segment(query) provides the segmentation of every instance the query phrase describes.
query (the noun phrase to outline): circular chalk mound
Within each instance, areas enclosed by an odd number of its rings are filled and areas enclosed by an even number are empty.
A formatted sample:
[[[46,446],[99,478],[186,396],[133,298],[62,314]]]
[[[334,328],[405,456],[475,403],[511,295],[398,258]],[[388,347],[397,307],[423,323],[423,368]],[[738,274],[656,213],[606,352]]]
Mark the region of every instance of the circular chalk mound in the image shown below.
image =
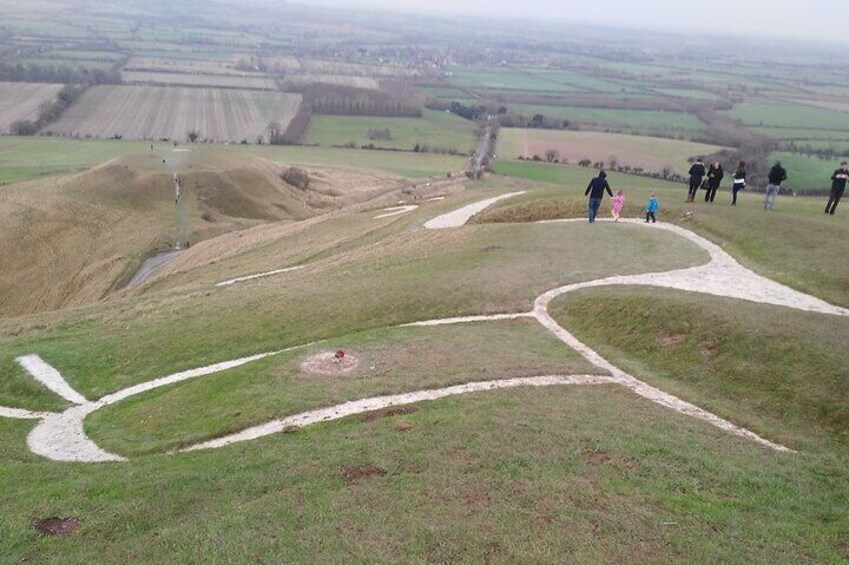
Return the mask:
[[[310,374],[330,376],[347,375],[356,370],[359,365],[359,361],[355,354],[346,351],[341,358],[336,350],[317,353],[308,357],[301,362],[301,369],[306,373]]]

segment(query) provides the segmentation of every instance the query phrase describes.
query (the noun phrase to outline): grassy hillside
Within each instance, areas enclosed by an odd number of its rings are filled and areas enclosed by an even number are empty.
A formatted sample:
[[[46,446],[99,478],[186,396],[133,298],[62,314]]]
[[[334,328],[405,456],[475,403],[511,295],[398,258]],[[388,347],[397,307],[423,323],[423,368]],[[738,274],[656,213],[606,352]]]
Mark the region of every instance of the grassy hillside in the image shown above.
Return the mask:
[[[215,362],[315,342],[302,349],[142,394],[91,415],[85,431],[105,447],[130,457],[130,462],[105,465],[58,464],[38,458],[25,448],[30,423],[0,419],[1,554],[4,560],[135,561],[242,559],[419,561],[595,559],[798,561],[847,559],[845,409],[845,319],[678,293],[623,289],[583,292],[554,302],[551,313],[587,343],[646,381],[803,452],[779,454],[639,398],[618,386],[604,385],[487,392],[420,403],[404,411],[350,417],[216,450],[174,455],[167,451],[305,410],[369,396],[507,377],[600,372],[530,319],[430,328],[398,328],[402,323],[447,316],[527,311],[538,294],[557,286],[617,274],[657,272],[703,264],[707,253],[672,233],[625,224],[528,224],[533,219],[582,215],[588,169],[505,162],[506,172],[531,179],[494,177],[475,184],[433,186],[405,216],[375,219],[399,195],[295,222],[272,222],[201,241],[150,283],[79,308],[0,319],[0,405],[54,411],[67,405],[28,377],[13,359],[34,352],[58,368],[73,387],[92,399],[151,379]],[[793,285],[846,305],[845,266],[822,241],[841,225],[820,217],[804,200],[781,200],[775,214],[766,214],[747,196],[738,208],[691,205],[697,215],[681,223],[706,235],[761,273],[820,273]],[[681,221],[684,188],[648,179],[612,174],[611,182],[628,194],[627,215],[638,215],[648,190],[659,191],[665,220]],[[78,177],[72,195],[139,214],[156,200],[156,192],[93,191],[78,181],[114,169],[114,163]],[[499,203],[461,230],[425,231],[423,222],[471,202],[517,190],[528,193]],[[340,348],[359,358],[360,365],[344,377],[309,374],[300,365],[310,354]],[[51,516],[80,518],[82,527],[64,540],[38,538],[31,521]],[[216,178],[215,187],[239,186],[232,197],[250,197],[259,178],[231,171]],[[226,287],[214,286],[224,279],[296,265],[304,269]],[[121,160],[120,174],[158,178],[139,161]],[[236,151],[212,154],[221,168],[241,161]],[[248,170],[255,175],[278,166],[257,159]],[[770,235],[778,224],[791,232],[777,243]],[[658,339],[680,334],[685,339],[660,346]],[[191,174],[211,174],[196,161]]]

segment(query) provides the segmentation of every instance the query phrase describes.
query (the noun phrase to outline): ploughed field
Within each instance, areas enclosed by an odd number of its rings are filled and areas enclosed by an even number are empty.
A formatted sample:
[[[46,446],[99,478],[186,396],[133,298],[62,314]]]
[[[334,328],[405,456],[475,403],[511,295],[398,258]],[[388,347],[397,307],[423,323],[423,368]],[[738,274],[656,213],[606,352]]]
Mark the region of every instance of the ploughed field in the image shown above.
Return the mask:
[[[243,73],[237,76],[233,76],[221,74],[197,74],[166,72],[147,72],[123,71],[122,76],[124,83],[160,86],[202,86],[228,88],[239,88],[259,90],[276,90],[276,84],[274,80],[262,74],[249,74]]]
[[[198,131],[201,139],[224,141],[253,140],[264,132],[270,121],[275,120],[285,128],[299,109],[301,95],[231,89],[130,86],[98,86],[90,89],[55,123],[48,128],[52,133],[69,136],[99,138],[119,136],[125,139],[185,139],[188,131]]]
[[[19,120],[33,120],[38,119],[39,107],[42,103],[52,101],[63,85],[58,84],[45,84],[10,82],[0,82],[0,134],[7,134],[11,124]]]

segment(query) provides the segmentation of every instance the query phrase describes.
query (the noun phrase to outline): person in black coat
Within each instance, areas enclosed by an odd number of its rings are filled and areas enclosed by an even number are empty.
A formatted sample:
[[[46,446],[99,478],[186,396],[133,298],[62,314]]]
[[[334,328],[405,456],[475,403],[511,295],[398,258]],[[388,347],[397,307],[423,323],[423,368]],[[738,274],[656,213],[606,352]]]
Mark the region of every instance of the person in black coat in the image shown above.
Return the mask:
[[[849,175],[849,170],[847,170],[847,162],[843,161],[839,169],[835,171],[832,177],[833,182],[829,200],[825,209],[825,213],[832,215],[834,215],[836,208],[844,193]]]
[[[720,162],[717,161],[711,165],[707,175],[707,183],[705,197],[705,202],[713,203],[718,190],[724,177],[724,171]]]
[[[693,202],[696,194],[706,173],[704,162],[699,157],[691,167],[689,171],[690,178],[687,202]]]
[[[768,211],[773,209],[777,197],[780,191],[781,185],[787,178],[787,174],[780,161],[777,161],[768,174],[768,184],[766,190],[766,195],[764,203],[764,209]]]
[[[589,194],[588,213],[588,217],[589,223],[594,223],[605,192],[606,191],[612,198],[613,194],[607,180],[605,171],[601,171],[598,176],[591,180],[585,192],[585,196]]]
[[[744,189],[746,185],[745,179],[747,175],[746,166],[746,162],[741,160],[733,176],[732,197],[732,206],[736,206],[738,193],[739,191]]]

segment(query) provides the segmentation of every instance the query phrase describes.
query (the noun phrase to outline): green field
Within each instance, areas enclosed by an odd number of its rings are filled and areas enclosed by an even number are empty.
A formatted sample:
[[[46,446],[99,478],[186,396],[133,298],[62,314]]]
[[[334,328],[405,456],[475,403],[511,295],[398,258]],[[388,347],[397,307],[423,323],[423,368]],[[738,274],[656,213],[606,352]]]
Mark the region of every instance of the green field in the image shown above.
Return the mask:
[[[513,112],[530,118],[537,113],[549,118],[564,119],[592,125],[599,127],[610,127],[628,129],[639,131],[652,131],[671,130],[692,132],[704,129],[705,125],[696,116],[680,112],[673,112],[642,110],[628,110],[620,109],[518,104],[511,104],[507,107]]]
[[[150,144],[146,142],[118,141],[92,141],[39,137],[34,138],[2,136],[0,140],[0,184],[28,180],[46,175],[82,171],[118,156],[141,151],[149,151]],[[385,171],[413,178],[444,174],[448,172],[457,172],[465,167],[465,158],[446,155],[405,153],[394,155],[392,159],[387,159],[385,154],[378,151],[346,150],[332,148],[230,145],[229,147],[219,146],[213,150],[240,153],[254,153],[265,158],[280,162],[321,165],[352,166]],[[156,152],[170,152],[170,144],[154,143]]]
[[[745,125],[754,126],[768,126],[788,128],[808,128],[812,130],[831,130],[849,132],[849,113],[806,106],[798,104],[786,104],[774,102],[746,102],[736,106],[729,114],[742,121]]]
[[[811,157],[785,152],[774,152],[770,158],[771,163],[780,160],[787,171],[788,179],[786,187],[796,190],[814,189],[827,190],[831,188],[831,177],[833,173],[839,166],[841,158],[831,159],[821,159],[815,156]]]
[[[317,144],[325,147],[346,145],[350,141],[357,147],[374,143],[375,147],[411,150],[417,145],[433,148],[450,149],[465,155],[469,154],[477,145],[476,128],[474,123],[449,113],[432,110],[425,110],[421,118],[390,118],[335,116],[314,116],[311,121],[309,130],[303,140],[304,144]],[[369,139],[368,132],[372,129],[389,129],[392,139]]]

